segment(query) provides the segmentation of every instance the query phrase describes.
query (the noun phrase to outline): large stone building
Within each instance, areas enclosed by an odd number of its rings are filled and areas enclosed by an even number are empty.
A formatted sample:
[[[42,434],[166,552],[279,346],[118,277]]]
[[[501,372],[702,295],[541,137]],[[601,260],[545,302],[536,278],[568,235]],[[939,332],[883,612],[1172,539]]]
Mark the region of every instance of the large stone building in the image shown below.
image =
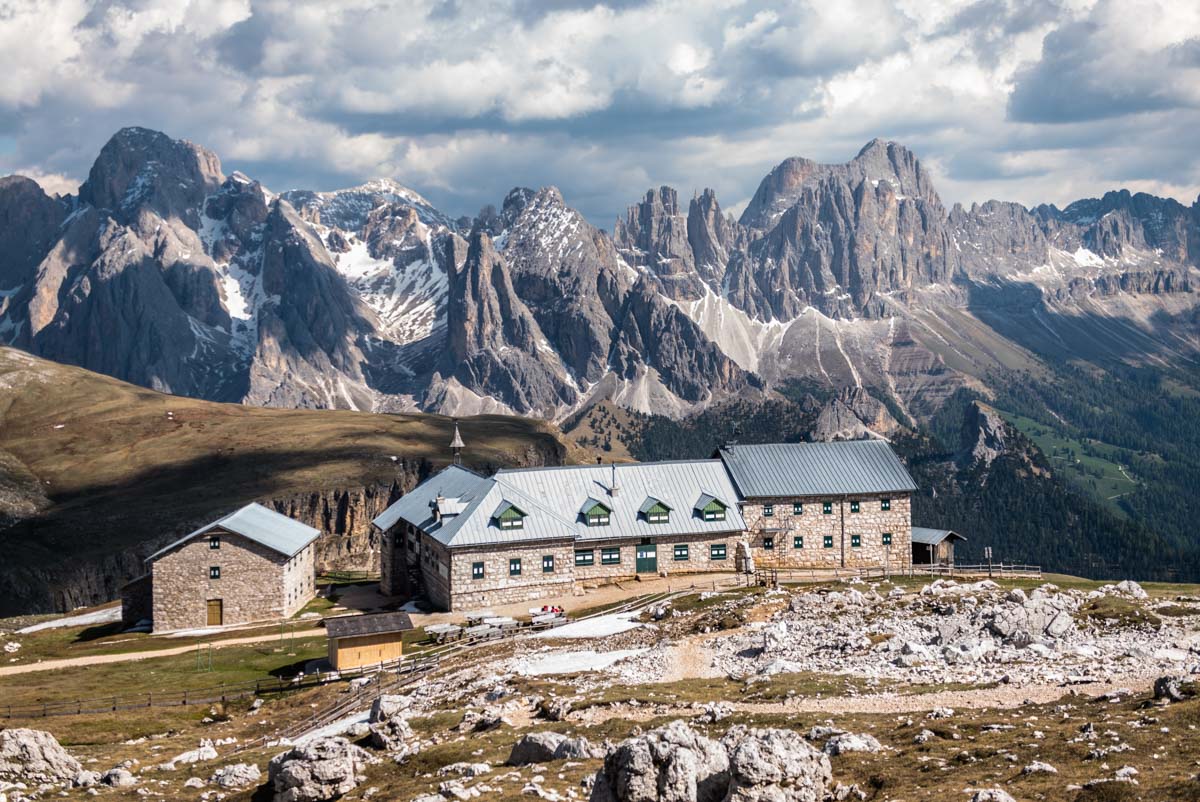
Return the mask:
[[[154,632],[238,624],[289,617],[305,606],[315,593],[314,543],[319,531],[257,504],[250,504],[177,540],[147,558],[148,574],[130,584],[122,595],[123,617],[128,624],[145,617],[148,610]]]
[[[455,464],[432,477],[389,507],[373,522],[382,532],[382,591],[390,595],[424,595],[439,608],[460,610],[568,594],[575,588],[639,575],[745,570],[754,565],[825,568],[889,567],[898,571],[910,566],[910,496],[916,485],[885,441],[856,442],[727,447],[708,460],[503,470],[487,478]]]

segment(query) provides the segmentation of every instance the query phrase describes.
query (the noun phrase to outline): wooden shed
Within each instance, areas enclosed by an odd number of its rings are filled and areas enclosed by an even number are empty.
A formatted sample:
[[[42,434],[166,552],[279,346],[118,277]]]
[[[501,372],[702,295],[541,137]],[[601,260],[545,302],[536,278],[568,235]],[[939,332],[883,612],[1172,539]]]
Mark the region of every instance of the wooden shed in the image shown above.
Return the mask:
[[[401,658],[403,633],[414,628],[407,613],[401,612],[342,616],[326,619],[328,643],[328,660],[335,670],[345,670],[395,661]]]
[[[912,563],[917,566],[924,565],[938,565],[954,567],[954,546],[956,541],[966,541],[965,537],[952,530],[944,530],[919,527],[912,527]]]

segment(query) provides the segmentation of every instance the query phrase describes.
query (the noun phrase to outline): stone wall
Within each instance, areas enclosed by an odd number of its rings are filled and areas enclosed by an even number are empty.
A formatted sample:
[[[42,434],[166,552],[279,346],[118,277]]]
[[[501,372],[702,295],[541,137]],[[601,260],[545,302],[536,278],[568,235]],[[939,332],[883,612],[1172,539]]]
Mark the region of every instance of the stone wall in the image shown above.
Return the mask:
[[[122,624],[126,627],[134,626],[140,621],[152,619],[153,611],[153,591],[152,574],[148,573],[121,587],[120,594],[122,609]]]
[[[234,533],[216,530],[191,540],[155,560],[152,567],[154,631],[197,628],[207,626],[207,601],[221,598],[223,606],[223,623],[227,625],[279,618],[303,606],[311,595],[298,604],[287,601],[287,587],[290,580],[285,580],[286,557],[262,545]],[[220,535],[220,549],[211,549],[209,539],[212,534]],[[220,578],[210,579],[210,569],[214,566],[220,567]],[[312,553],[311,546],[305,559],[311,575]],[[300,578],[302,570],[293,568],[293,575]]]
[[[911,564],[911,503],[908,495],[756,499],[742,504],[742,514],[746,521],[756,566],[772,565],[801,568],[880,567],[887,562],[892,570],[907,569]],[[892,534],[890,548],[883,543],[883,533]],[[889,498],[890,510],[882,510],[882,498]],[[801,503],[803,511],[799,515],[794,512],[794,503]],[[831,503],[831,514],[825,514],[823,510],[825,502]],[[765,516],[766,505],[773,505],[773,515]],[[796,548],[795,537],[803,537],[802,547]],[[854,502],[858,503],[858,513],[852,512]],[[831,538],[831,547],[826,547],[826,537]],[[857,534],[859,546],[853,545]]]
[[[284,617],[289,617],[300,611],[315,596],[315,573],[316,541],[306,547],[283,565],[283,582]]]
[[[564,539],[550,542],[507,544],[476,548],[458,548],[450,550],[451,566],[451,610],[467,610],[571,594],[573,590],[573,539]],[[510,562],[513,558],[521,560],[521,574],[510,576]],[[542,570],[544,557],[553,557],[553,571]],[[475,578],[473,570],[476,563],[483,563],[483,578]]]
[[[746,537],[742,531],[728,533],[695,535],[675,535],[649,538],[656,547],[657,574],[680,574],[737,570],[736,555],[738,542]],[[636,554],[641,541],[626,538],[622,539],[576,541],[573,548],[572,559],[575,551],[593,551],[593,564],[589,566],[574,565],[575,579],[586,587],[595,587],[603,583],[636,576]],[[619,548],[619,564],[603,564],[603,555],[606,548]],[[726,557],[722,560],[712,560],[711,545],[726,545]],[[676,545],[688,545],[687,560],[675,560],[674,555]]]

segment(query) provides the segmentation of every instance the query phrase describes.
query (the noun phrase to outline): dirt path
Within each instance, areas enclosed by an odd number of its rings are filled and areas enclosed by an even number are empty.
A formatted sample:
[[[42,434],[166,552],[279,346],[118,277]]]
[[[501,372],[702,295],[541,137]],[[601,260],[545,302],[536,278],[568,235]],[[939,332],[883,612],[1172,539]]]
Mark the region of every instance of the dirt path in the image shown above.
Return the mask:
[[[1077,694],[1095,698],[1121,689],[1142,693],[1152,687],[1153,681],[1142,676],[1122,682],[1099,683],[1083,686],[1039,685],[1016,687],[985,688],[917,694],[879,694],[850,696],[802,697],[782,702],[727,702],[735,711],[763,714],[822,713],[834,715],[883,713],[890,714],[926,712],[937,707],[947,707],[959,710],[970,709],[1013,709],[1028,703],[1038,704],[1052,702],[1065,696]],[[666,716],[695,717],[699,711],[692,706],[618,705],[588,708],[570,717],[591,726],[613,718],[644,721]]]
[[[123,653],[94,655],[63,659],[47,660],[29,664],[5,666],[0,667],[0,676],[7,676],[73,667],[134,661],[179,655],[194,652],[198,644],[192,644],[162,649]],[[235,646],[275,640],[279,640],[279,633],[206,642],[199,645],[217,649],[227,646]],[[309,633],[297,630],[296,635],[301,636]]]

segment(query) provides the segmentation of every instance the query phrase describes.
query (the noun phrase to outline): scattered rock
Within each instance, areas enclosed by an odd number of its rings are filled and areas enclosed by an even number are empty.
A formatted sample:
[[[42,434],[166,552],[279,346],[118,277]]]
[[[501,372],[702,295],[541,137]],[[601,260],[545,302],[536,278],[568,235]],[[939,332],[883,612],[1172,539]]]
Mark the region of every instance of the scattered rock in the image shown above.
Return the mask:
[[[998,788],[978,789],[971,798],[971,802],[1017,802],[1014,798],[1004,790]]]
[[[1136,599],[1144,599],[1148,598],[1148,593],[1136,581],[1128,580],[1120,581],[1116,586],[1116,590],[1120,593]]]
[[[875,753],[883,750],[881,743],[871,735],[867,734],[842,733],[832,737],[825,743],[824,754],[836,756],[852,752],[862,752]]]
[[[721,741],[729,756],[730,785],[725,799],[729,802],[822,802],[831,779],[831,768],[828,758],[810,745],[796,732],[782,729],[751,729],[735,726]]]
[[[1047,763],[1038,761],[1034,761],[1024,767],[1021,772],[1023,775],[1042,774],[1057,774],[1058,770],[1053,766]]]
[[[210,740],[203,740],[197,749],[188,751],[180,754],[173,758],[169,763],[176,764],[193,764],[199,762],[217,759],[218,754]]]
[[[454,775],[467,778],[473,778],[485,774],[490,773],[492,769],[491,765],[485,762],[476,763],[462,762],[442,766],[437,772],[438,776],[443,776]]]
[[[219,768],[210,777],[209,782],[228,790],[242,789],[259,783],[261,778],[261,772],[256,764],[239,763]]]
[[[675,721],[650,732],[625,740],[610,750],[605,757],[604,766],[597,775],[591,796],[592,802],[659,802],[723,802],[730,783],[729,758],[724,747],[718,742],[695,733],[683,721]]]
[[[187,780],[183,784],[185,788],[201,788],[205,786],[205,781],[198,777],[192,777]]]
[[[372,705],[368,720],[368,727],[373,745],[393,753],[400,752],[408,754],[415,736],[404,714],[412,704],[408,696],[383,695],[376,699]]]
[[[467,709],[464,714],[463,718],[455,728],[457,732],[466,733],[481,732],[497,728],[504,722],[502,715],[494,709],[477,710],[473,709]]]
[[[81,764],[62,747],[50,732],[15,727],[14,729],[0,730],[0,780],[40,784],[44,783],[71,782],[82,770]]]
[[[269,765],[269,780],[274,791],[274,802],[324,802],[342,795],[354,789],[361,780],[362,770],[374,760],[366,751],[339,737],[321,739],[292,749],[273,758]]]
[[[1153,697],[1156,701],[1166,701],[1171,703],[1184,701],[1188,696],[1181,687],[1188,682],[1188,678],[1184,677],[1162,676],[1154,682]]]
[[[76,787],[89,788],[100,782],[101,776],[99,772],[85,769],[81,769],[72,780],[72,785]]]
[[[585,738],[567,736],[561,733],[551,732],[526,733],[514,746],[506,763],[511,766],[519,766],[549,762],[554,760],[599,758],[605,755],[603,749],[594,746]]]
[[[722,702],[713,702],[704,705],[703,712],[698,715],[695,720],[699,723],[708,724],[716,723],[732,715],[733,709],[729,704]]]
[[[136,784],[137,780],[131,772],[127,769],[118,767],[109,770],[102,775],[100,779],[101,783],[112,787],[121,788],[130,787]]]
[[[539,716],[548,721],[557,722],[566,721],[572,709],[572,704],[570,700],[559,697],[553,697],[541,700],[538,705],[538,712]]]

